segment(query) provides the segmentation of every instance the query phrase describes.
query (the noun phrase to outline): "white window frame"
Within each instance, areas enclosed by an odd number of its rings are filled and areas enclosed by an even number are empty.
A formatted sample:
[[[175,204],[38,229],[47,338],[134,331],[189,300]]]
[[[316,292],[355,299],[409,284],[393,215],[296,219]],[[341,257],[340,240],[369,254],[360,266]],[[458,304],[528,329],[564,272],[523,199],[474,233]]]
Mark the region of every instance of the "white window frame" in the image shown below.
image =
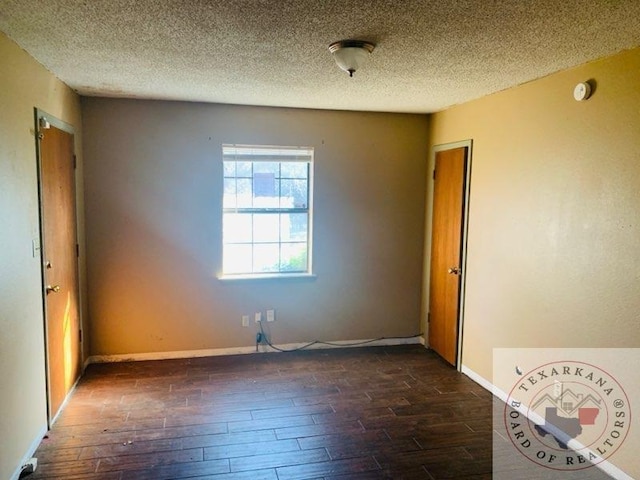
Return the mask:
[[[237,203],[232,207],[225,205],[224,194],[225,189],[223,187],[221,242],[221,272],[218,278],[225,280],[314,277],[312,268],[313,208],[314,147],[253,145],[223,144],[222,149],[223,172],[222,177],[223,182],[228,178],[243,179],[247,178],[236,173],[232,176],[225,176],[224,162],[276,162],[281,164],[286,162],[307,163],[307,207],[284,207],[280,205],[276,207],[259,207],[251,206],[239,207]],[[225,245],[242,244],[254,245],[261,243],[253,239],[254,231],[252,226],[252,240],[248,242],[225,242],[224,233],[225,214],[239,214],[237,213],[253,215],[267,213],[283,214],[292,213],[307,213],[307,237],[306,241],[307,253],[307,268],[303,271],[276,271],[262,272],[256,271],[237,273],[228,273],[224,271]],[[255,198],[254,191],[256,179],[255,172],[251,172],[252,198]],[[280,249],[283,244],[289,243],[279,238],[277,243]],[[254,269],[252,260],[252,270]]]

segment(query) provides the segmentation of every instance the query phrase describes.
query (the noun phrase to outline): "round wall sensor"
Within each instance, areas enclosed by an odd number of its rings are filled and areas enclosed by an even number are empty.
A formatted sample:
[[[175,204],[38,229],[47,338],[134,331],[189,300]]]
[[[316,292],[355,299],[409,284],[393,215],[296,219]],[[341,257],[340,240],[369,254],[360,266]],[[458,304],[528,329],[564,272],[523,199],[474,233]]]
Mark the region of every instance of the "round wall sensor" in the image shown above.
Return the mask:
[[[589,98],[591,91],[591,87],[589,83],[585,82],[580,82],[582,83],[578,83],[574,89],[573,95],[576,101],[583,101]]]

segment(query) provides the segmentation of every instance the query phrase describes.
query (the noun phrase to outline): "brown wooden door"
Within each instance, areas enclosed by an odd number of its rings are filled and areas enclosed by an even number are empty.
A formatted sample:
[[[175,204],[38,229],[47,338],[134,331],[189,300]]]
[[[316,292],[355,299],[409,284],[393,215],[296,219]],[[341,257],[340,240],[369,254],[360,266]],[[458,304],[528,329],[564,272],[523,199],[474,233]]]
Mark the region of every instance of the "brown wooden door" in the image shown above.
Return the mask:
[[[460,296],[463,218],[464,208],[467,147],[436,152],[435,163],[430,281],[429,326],[429,346],[451,364],[456,366],[458,339],[458,327]]]
[[[72,134],[51,126],[50,128],[40,130],[40,178],[43,245],[43,276],[45,288],[45,321],[47,360],[49,420],[53,421],[64,400],[80,374],[80,333],[78,299],[78,283],[74,155],[74,139]]]

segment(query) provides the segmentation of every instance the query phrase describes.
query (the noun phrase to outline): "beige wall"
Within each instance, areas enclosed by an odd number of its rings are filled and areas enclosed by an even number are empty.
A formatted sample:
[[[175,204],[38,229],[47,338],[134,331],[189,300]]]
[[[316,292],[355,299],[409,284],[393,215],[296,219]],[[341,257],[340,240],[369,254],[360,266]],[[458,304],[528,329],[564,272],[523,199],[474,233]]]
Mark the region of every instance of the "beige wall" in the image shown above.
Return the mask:
[[[640,48],[446,110],[432,116],[430,127],[431,146],[471,138],[473,149],[464,332],[463,365],[491,381],[493,347],[640,347],[640,220]],[[597,86],[591,100],[577,103],[572,96],[573,86],[590,78]]]
[[[272,341],[280,344],[316,340],[348,340],[419,333],[425,179],[427,156],[427,116],[280,109],[171,102],[82,98],[85,135],[88,281],[93,354],[127,354],[252,346],[255,341],[255,324],[243,329],[240,316],[275,307],[277,320],[271,327]],[[315,150],[314,239],[314,280],[223,282],[215,278],[221,267],[221,146],[226,143],[314,146]]]
[[[45,363],[40,259],[32,255],[32,240],[40,244],[36,160],[34,129],[34,110],[35,106],[76,127],[76,151],[80,154],[80,104],[78,96],[46,70],[4,35],[0,33],[0,266],[0,380],[1,384],[0,407],[0,478],[9,479],[19,466],[22,458],[46,426]],[[78,195],[82,199],[82,184],[78,183]]]

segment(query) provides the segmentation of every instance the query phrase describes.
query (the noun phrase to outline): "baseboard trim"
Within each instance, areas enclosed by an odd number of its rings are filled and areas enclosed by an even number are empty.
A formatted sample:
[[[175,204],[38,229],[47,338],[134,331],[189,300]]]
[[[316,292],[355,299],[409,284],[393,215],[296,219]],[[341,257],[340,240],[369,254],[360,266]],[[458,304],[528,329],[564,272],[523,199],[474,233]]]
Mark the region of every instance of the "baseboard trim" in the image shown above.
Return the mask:
[[[109,363],[120,362],[177,359],[232,355],[274,353],[278,352],[263,344],[257,352],[255,346],[175,351],[125,354],[99,355],[89,356],[85,362],[85,366],[94,363]],[[353,340],[331,341],[332,345],[321,344],[321,343],[309,345],[309,342],[282,344],[274,344],[279,348],[285,350],[294,350],[305,346],[309,350],[362,347],[371,346],[387,346],[417,344],[424,344],[424,339],[420,337],[412,337],[410,338],[392,338],[377,340],[373,339]]]
[[[494,385],[489,381],[465,365],[462,365],[461,372],[476,383],[484,388],[505,403],[508,401],[508,394]],[[634,478],[630,476],[607,460],[605,460],[593,466],[601,470],[616,480],[634,480]],[[540,424],[543,419],[536,414],[531,415],[528,406],[522,405],[518,410],[534,422]],[[581,444],[580,448],[585,448]]]
[[[461,373],[462,373],[497,397],[505,403],[507,402],[508,397],[507,393],[503,391],[494,385],[489,381],[472,370],[463,364],[461,369]]]
[[[58,411],[55,416],[51,420],[51,425],[54,425],[58,418],[64,410],[81,379],[83,375],[80,375],[76,380],[73,385],[69,390],[66,395]]]
[[[11,480],[18,480],[22,470],[23,466],[33,457],[35,452],[39,446],[43,438],[46,434],[48,429],[46,423],[39,431],[36,436],[32,441],[28,449],[22,458],[17,468],[14,472],[10,479]]]

